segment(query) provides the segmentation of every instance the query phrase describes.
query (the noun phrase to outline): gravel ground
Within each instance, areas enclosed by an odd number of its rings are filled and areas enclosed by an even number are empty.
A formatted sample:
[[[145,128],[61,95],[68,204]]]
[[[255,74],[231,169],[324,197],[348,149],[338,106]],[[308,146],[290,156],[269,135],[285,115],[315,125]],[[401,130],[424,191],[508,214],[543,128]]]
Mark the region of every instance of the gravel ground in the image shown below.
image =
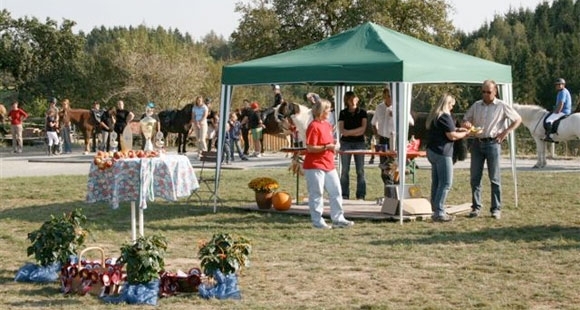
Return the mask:
[[[71,154],[52,156],[48,156],[43,152],[36,148],[25,149],[23,153],[18,154],[10,153],[8,148],[4,148],[0,150],[0,178],[6,178],[22,176],[44,176],[67,175],[79,175],[88,174],[91,162],[93,158],[94,154],[84,155],[79,152]],[[261,158],[252,158],[248,161],[241,161],[236,156],[236,161],[229,165],[222,165],[223,169],[252,169],[282,167],[288,167],[290,159],[286,157],[286,153],[267,153]],[[560,171],[564,172],[571,171],[580,171],[580,158],[549,160],[548,167],[541,169],[531,169],[535,163],[535,158],[517,158],[516,165],[518,171],[531,170],[540,172],[545,171]],[[430,165],[425,158],[418,158],[417,162],[419,169],[429,169]],[[469,159],[455,164],[455,169],[465,169],[469,168]],[[509,158],[507,156],[502,159],[502,168],[507,169],[511,167]],[[195,167],[198,162],[192,154],[188,156]],[[176,151],[169,151],[168,154],[176,154]]]

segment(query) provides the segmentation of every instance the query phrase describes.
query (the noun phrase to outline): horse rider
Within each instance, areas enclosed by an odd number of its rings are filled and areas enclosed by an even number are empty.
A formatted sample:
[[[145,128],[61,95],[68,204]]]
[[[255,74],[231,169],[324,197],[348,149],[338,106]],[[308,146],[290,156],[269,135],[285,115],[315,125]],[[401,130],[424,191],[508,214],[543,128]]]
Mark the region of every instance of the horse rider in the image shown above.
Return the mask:
[[[571,95],[568,89],[565,88],[566,81],[562,78],[558,78],[555,82],[555,87],[558,92],[556,99],[556,103],[552,112],[546,119],[544,124],[546,135],[544,141],[552,143],[555,142],[551,136],[553,128],[553,123],[557,120],[564,116],[571,114],[571,108],[572,104]]]
[[[264,123],[268,115],[274,112],[274,109],[282,103],[282,96],[280,88],[280,86],[276,84],[271,84],[273,92],[274,92],[274,102],[272,106],[266,109],[262,115],[262,120]]]

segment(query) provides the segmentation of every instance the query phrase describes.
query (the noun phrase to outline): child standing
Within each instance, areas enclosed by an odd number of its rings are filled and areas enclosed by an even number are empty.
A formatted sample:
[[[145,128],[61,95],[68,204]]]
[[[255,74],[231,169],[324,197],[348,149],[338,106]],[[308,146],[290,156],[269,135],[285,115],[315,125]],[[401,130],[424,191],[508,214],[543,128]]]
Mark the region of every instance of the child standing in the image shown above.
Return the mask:
[[[222,163],[224,159],[226,164],[230,164],[230,161],[233,161],[233,156],[231,150],[230,151],[231,143],[230,127],[229,123],[226,123],[223,148],[223,154]]]
[[[238,153],[241,160],[249,160],[244,154],[242,150],[240,142],[241,130],[241,124],[237,116],[237,112],[230,112],[228,123],[229,127],[229,131],[228,129],[230,147],[229,148],[231,160],[234,161],[234,146]]]

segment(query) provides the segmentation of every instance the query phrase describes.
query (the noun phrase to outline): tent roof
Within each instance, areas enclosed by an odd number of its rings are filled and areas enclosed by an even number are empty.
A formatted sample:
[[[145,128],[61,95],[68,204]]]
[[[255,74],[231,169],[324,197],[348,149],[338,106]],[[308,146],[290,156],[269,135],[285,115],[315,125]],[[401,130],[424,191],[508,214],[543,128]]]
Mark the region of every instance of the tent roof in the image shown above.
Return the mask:
[[[433,45],[373,23],[369,22],[318,42],[299,49],[224,67],[222,74],[222,84],[231,85],[266,84],[270,83],[287,84],[343,84],[347,85],[366,84],[380,84],[388,82],[435,83],[480,83],[487,79],[493,79],[499,84],[512,83],[511,67]]]

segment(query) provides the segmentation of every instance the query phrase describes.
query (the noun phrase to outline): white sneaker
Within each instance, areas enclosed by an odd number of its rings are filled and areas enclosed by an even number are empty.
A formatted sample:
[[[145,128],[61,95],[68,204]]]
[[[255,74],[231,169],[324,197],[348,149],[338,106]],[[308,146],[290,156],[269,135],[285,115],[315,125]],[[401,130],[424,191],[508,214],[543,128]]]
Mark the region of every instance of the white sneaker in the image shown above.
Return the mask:
[[[333,225],[334,227],[341,228],[346,228],[354,226],[354,222],[352,221],[344,220],[342,221],[334,222]]]
[[[323,223],[314,224],[313,222],[313,228],[318,229],[324,229],[322,230],[332,229],[332,226],[325,224],[327,223],[321,222]]]
[[[259,153],[257,154],[256,155],[257,158],[261,158],[263,156]]]

